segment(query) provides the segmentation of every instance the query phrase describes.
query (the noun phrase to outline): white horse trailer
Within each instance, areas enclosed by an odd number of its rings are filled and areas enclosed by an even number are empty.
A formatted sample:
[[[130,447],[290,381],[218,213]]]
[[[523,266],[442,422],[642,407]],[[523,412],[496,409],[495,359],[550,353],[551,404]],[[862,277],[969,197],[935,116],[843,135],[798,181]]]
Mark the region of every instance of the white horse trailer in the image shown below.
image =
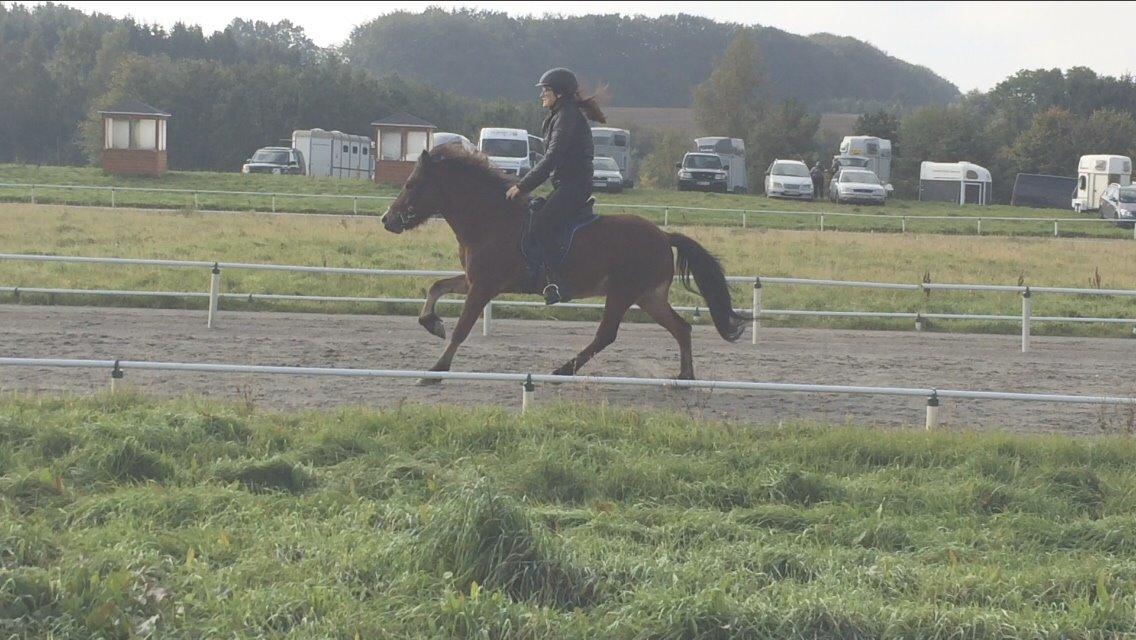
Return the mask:
[[[631,135],[628,130],[609,127],[591,127],[594,149],[594,156],[599,157],[603,156],[610,157],[614,160],[619,168],[623,181],[624,188],[631,188],[633,184],[630,147],[631,143]]]
[[[367,136],[347,134],[337,131],[331,131],[315,128],[310,130],[295,130],[292,135],[292,147],[303,155],[305,162],[305,174],[311,176],[362,179],[372,179],[374,170],[374,158],[371,139]]]
[[[992,180],[991,173],[986,169],[978,165],[963,161],[952,163],[943,163],[923,161],[920,166],[919,201],[951,202],[959,205],[972,204],[987,205],[991,194]]]
[[[874,172],[883,185],[890,184],[890,171],[892,152],[892,141],[872,136],[848,136],[843,138],[839,149],[840,155],[836,157],[842,161],[842,166],[862,166]],[[853,158],[866,160],[866,162],[844,162],[844,160]]]
[[[718,137],[703,137],[695,139],[695,150],[704,153],[712,153],[718,156],[727,174],[727,191],[735,193],[747,193],[748,187],[745,158],[745,145],[743,140],[738,138]]]
[[[1079,159],[1076,191],[1072,200],[1072,208],[1079,212],[1099,209],[1101,196],[1110,184],[1116,183],[1122,186],[1131,185],[1132,163],[1130,157],[1117,155],[1085,155]]]

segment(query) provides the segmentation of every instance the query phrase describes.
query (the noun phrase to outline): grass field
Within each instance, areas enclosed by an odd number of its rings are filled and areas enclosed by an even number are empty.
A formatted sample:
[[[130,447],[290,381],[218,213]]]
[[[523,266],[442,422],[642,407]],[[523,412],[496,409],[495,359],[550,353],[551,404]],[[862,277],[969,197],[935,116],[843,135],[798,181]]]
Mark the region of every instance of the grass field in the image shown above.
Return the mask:
[[[447,226],[437,222],[398,236],[384,232],[375,220],[106,210],[9,204],[0,206],[0,252],[172,259],[400,269],[458,269],[455,241]],[[1020,276],[1030,285],[1136,289],[1136,245],[1129,241],[949,236],[914,234],[855,234],[686,227],[680,229],[698,240],[721,258],[728,274],[918,283],[928,273],[933,282],[1016,284]],[[1000,314],[1020,314],[1020,299],[1014,294],[938,292],[928,296],[915,292],[770,285],[764,291],[764,308]],[[0,286],[171,291],[207,291],[209,274],[196,270],[31,263],[0,261]],[[226,270],[222,275],[225,292],[385,297],[424,297],[430,278],[385,278]],[[1035,294],[1033,299],[1035,316],[1136,317],[1133,299]],[[1129,326],[1037,324],[1038,333],[1131,335]],[[411,312],[417,309],[318,303],[274,303],[273,307],[314,311]],[[772,322],[848,327],[911,328],[909,320],[782,320]],[[80,303],[178,306],[203,304],[170,299],[115,299],[110,298],[68,299]],[[499,315],[572,318],[597,317],[593,312],[565,310],[499,310]],[[1016,324],[948,320],[939,327],[962,330],[1017,331]],[[699,306],[702,300],[676,286],[673,297],[675,304]],[[748,308],[752,289],[743,285],[734,289],[737,306]],[[45,302],[45,297],[24,296],[25,301]],[[247,304],[228,302],[229,308],[251,308]],[[455,313],[456,307],[442,306],[443,313]]]
[[[747,226],[781,229],[825,229],[854,231],[939,233],[958,235],[1016,235],[1053,236],[1053,222],[992,221],[989,217],[1028,218],[1079,218],[1084,221],[1060,222],[1058,230],[1061,236],[1131,238],[1134,231],[1095,221],[1090,214],[1080,215],[1068,210],[1044,210],[1005,206],[963,207],[947,204],[895,200],[882,207],[837,205],[825,201],[809,202],[774,200],[759,196],[634,189],[622,194],[597,194],[602,213],[635,212],[659,222],[721,226],[741,226],[744,218],[740,212],[697,211],[701,208],[802,212],[830,212],[825,216],[763,213],[746,213],[744,222]],[[110,177],[97,168],[0,165],[0,183],[111,186],[135,188],[257,192],[264,195],[237,195],[195,194],[116,191],[113,204],[124,207],[241,210],[344,213],[382,214],[390,202],[385,200],[277,196],[274,203],[271,193],[354,196],[395,196],[398,190],[355,180],[312,179],[304,177],[201,172],[171,172],[161,179]],[[39,188],[34,191],[37,203],[111,206],[110,190],[93,191]],[[0,187],[0,202],[30,202],[32,194],[30,187]],[[929,220],[928,216],[948,216],[950,220]],[[985,217],[979,229],[978,216]],[[649,204],[651,209],[637,208]]]
[[[522,416],[496,410],[458,411],[409,407],[382,413],[360,410],[282,415],[192,398],[161,403],[123,392],[86,400],[0,398],[0,633],[11,638],[722,638],[1106,638],[1136,634],[1136,471],[1136,443],[1130,438],[1071,439],[961,433],[894,432],[801,425],[773,427],[690,422],[686,418],[591,407],[550,407]]]

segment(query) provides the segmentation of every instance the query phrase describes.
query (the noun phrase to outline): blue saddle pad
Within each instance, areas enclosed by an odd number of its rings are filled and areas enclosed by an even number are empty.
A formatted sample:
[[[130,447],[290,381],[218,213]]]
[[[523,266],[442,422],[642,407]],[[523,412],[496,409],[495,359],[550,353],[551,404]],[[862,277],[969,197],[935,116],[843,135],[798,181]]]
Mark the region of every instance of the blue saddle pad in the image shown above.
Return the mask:
[[[530,282],[537,283],[543,275],[543,269],[546,264],[555,269],[562,265],[570,251],[575,234],[580,229],[599,219],[599,215],[593,212],[594,201],[589,200],[586,206],[575,216],[559,224],[553,231],[554,240],[551,247],[547,248],[531,232],[535,213],[531,209],[526,214],[522,236],[522,253],[529,271]]]

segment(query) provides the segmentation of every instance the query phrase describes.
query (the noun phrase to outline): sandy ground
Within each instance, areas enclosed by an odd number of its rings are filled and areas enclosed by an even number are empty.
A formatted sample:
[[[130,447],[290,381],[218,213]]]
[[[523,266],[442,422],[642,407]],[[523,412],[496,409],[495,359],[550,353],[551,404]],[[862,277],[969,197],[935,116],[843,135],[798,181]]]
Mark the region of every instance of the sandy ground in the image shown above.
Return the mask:
[[[758,345],[751,345],[748,331],[740,343],[726,343],[706,324],[694,331],[695,372],[701,379],[1136,396],[1136,340],[1034,337],[1030,354],[1021,354],[1018,336],[761,328]],[[217,328],[207,329],[203,311],[0,305],[0,356],[17,357],[113,359],[363,368],[427,369],[444,346],[409,317],[247,312],[221,312]],[[266,409],[325,408],[347,405],[387,407],[403,403],[519,406],[521,390],[510,383],[449,382],[425,388],[405,380],[148,372],[130,371],[125,381],[132,388],[166,397],[194,393],[252,403]],[[541,385],[537,390],[538,403],[558,399],[673,410],[700,417],[766,424],[801,421],[886,426],[923,426],[925,401],[917,398],[625,388],[584,388],[572,385]],[[453,370],[548,373],[590,341],[596,323],[495,320],[493,336],[482,336],[480,324],[458,353]],[[1133,410],[1128,408],[1064,404],[945,400],[941,415],[946,428],[1043,433],[1096,434],[1133,428]],[[672,337],[656,325],[624,324],[618,340],[588,365],[585,374],[667,378],[678,373],[678,352]],[[84,393],[108,388],[109,372],[0,366],[0,391]]]

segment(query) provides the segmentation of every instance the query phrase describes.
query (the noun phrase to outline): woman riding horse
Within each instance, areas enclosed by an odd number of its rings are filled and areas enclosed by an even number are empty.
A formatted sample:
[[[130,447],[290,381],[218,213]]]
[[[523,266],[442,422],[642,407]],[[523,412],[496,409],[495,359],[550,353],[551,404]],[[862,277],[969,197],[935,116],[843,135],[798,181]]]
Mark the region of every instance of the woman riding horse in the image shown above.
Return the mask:
[[[532,191],[551,177],[554,189],[541,210],[535,212],[531,231],[545,247],[545,272],[547,283],[543,292],[547,305],[568,300],[569,296],[559,267],[550,256],[555,253],[552,238],[563,222],[578,214],[586,205],[592,191],[594,146],[588,119],[605,124],[606,119],[598,105],[596,97],[584,98],[580,95],[578,82],[574,72],[564,68],[554,68],[544,73],[538,82],[542,105],[551,112],[543,123],[546,154],[521,180],[506,191],[506,197],[511,200]]]

